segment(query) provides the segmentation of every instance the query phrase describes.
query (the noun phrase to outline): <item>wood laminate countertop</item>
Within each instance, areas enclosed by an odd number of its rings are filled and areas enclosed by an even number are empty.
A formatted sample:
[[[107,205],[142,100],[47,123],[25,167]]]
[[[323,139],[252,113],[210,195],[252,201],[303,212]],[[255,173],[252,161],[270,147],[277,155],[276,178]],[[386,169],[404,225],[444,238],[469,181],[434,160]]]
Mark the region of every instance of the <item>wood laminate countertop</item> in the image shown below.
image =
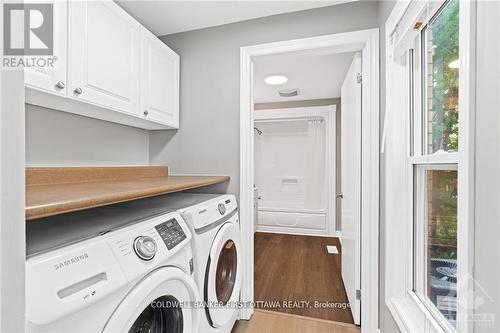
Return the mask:
[[[69,168],[26,168],[26,219],[28,220],[96,207],[108,205],[115,203],[202,187],[225,182],[229,180],[230,176],[181,176],[169,175],[167,166],[160,167],[143,167]]]

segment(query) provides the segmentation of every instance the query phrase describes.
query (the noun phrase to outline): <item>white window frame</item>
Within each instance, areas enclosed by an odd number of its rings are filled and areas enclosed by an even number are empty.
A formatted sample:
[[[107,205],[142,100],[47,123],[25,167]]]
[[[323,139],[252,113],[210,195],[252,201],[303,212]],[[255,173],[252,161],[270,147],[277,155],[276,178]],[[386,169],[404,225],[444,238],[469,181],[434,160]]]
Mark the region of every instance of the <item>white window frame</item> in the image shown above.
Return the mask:
[[[435,1],[425,15],[429,18],[429,22],[423,24],[408,51],[409,56],[407,66],[408,70],[409,90],[408,88],[410,110],[409,114],[410,138],[412,145],[409,150],[409,173],[413,180],[410,184],[410,191],[413,195],[411,202],[414,214],[413,225],[414,238],[413,247],[414,252],[413,261],[413,290],[422,303],[444,330],[448,332],[454,332],[455,328],[449,323],[427,296],[426,271],[426,263],[428,259],[425,254],[427,250],[426,223],[426,191],[427,187],[425,173],[429,170],[458,170],[459,159],[458,152],[437,152],[431,153],[427,151],[429,145],[427,132],[428,116],[427,98],[429,82],[427,81],[428,75],[427,60],[427,31],[432,20],[443,11],[449,2],[445,1]]]
[[[418,20],[425,26],[433,14],[428,8],[438,9],[445,1],[415,1],[398,1],[386,23],[386,71],[387,81],[386,108],[382,148],[386,161],[386,278],[384,282],[386,286],[385,302],[402,332],[442,332],[455,331],[444,318],[438,316],[423,303],[413,290],[414,282],[413,251],[414,247],[413,230],[413,165],[429,164],[448,165],[456,165],[458,169],[458,210],[457,214],[458,276],[463,278],[464,283],[459,283],[457,293],[459,307],[457,313],[458,318],[473,318],[473,267],[474,183],[474,153],[475,57],[475,1],[460,1],[460,28],[459,32],[460,54],[459,103],[461,107],[459,121],[459,152],[428,155],[419,155],[411,156],[410,132],[411,124],[407,111],[411,102],[408,65],[409,58],[403,58],[420,31],[413,31],[414,23]],[[473,332],[473,322],[470,320],[458,320],[456,332]],[[420,100],[419,96],[414,96],[415,101]]]

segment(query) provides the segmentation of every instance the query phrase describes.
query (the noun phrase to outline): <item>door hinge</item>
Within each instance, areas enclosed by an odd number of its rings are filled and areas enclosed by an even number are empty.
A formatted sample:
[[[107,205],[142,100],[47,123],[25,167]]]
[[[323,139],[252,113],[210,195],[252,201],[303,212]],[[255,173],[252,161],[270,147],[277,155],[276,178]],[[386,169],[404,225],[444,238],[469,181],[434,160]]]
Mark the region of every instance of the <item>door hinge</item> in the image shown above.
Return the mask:
[[[357,289],[356,292],[356,298],[357,300],[361,300],[361,290]]]
[[[357,73],[356,78],[357,83],[360,83],[358,84],[362,83],[363,76],[362,73]]]

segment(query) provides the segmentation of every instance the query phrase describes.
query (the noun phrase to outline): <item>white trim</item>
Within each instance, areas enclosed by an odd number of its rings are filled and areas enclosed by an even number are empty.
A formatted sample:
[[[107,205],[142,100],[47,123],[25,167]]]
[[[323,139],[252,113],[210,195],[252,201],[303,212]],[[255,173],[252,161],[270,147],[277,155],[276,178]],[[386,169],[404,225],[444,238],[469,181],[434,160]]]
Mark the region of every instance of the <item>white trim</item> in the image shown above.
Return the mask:
[[[439,324],[420,301],[420,299],[412,292],[408,290],[406,297],[398,298],[389,298],[386,303],[396,322],[400,330],[404,333],[413,333],[417,332],[434,333],[445,333]]]
[[[475,213],[475,124],[476,88],[476,61],[475,57],[476,43],[476,1],[460,1],[459,16],[460,27],[459,32],[459,57],[460,61],[459,94],[460,115],[459,130],[458,177],[457,248],[457,261],[461,264],[457,265],[457,273],[459,277],[468,277],[467,282],[458,286],[457,295],[457,317],[462,318],[473,318],[474,296],[474,272],[473,268],[474,262],[474,235]],[[458,321],[457,332],[474,332],[472,320]]]
[[[276,226],[257,226],[254,232],[274,233],[283,234],[296,235],[300,235],[320,237],[325,237],[324,231],[322,230],[307,229],[299,228],[301,229],[295,228],[291,228]],[[332,237],[341,238],[341,231],[337,230],[327,236]]]
[[[259,207],[259,211],[270,212],[276,212],[297,213],[301,213],[317,215],[324,215],[328,214],[326,209],[319,210],[309,209],[305,209],[285,208],[280,208],[264,207],[263,208],[261,204]]]
[[[25,237],[25,176],[24,172],[25,166],[25,137],[24,70],[1,68],[0,73],[0,192],[0,332],[24,332],[25,326],[25,248],[26,244]],[[3,34],[0,34],[0,54],[3,54]],[[3,26],[3,5],[0,10],[0,26]]]
[[[254,208],[253,204],[254,196],[254,176],[253,167],[254,163],[253,159],[254,153],[254,134],[253,125],[254,121],[253,84],[253,64],[251,60],[251,52],[242,48],[240,50],[240,204],[239,209],[240,221],[240,227],[242,235],[243,260],[243,276],[240,300],[248,305],[242,308],[239,315],[240,319],[249,320],[254,311],[252,303],[254,300],[253,278],[254,274]]]
[[[240,211],[243,246],[247,251],[244,255],[244,278],[241,296],[243,302],[253,302],[253,236],[254,232],[253,213],[253,139],[252,58],[261,55],[324,49],[330,49],[334,52],[351,52],[363,50],[363,75],[362,161],[364,161],[362,168],[363,187],[362,200],[362,229],[361,233],[362,253],[361,268],[363,272],[361,279],[363,290],[363,300],[361,304],[361,312],[362,332],[375,332],[378,328],[378,293],[379,247],[378,242],[379,224],[379,39],[379,29],[371,29],[286,41],[242,47],[240,53]],[[240,315],[241,319],[249,319],[253,312],[253,307],[242,309]]]
[[[454,164],[458,163],[458,159],[459,153],[436,153],[438,154],[427,155],[411,156],[408,158],[410,164]]]

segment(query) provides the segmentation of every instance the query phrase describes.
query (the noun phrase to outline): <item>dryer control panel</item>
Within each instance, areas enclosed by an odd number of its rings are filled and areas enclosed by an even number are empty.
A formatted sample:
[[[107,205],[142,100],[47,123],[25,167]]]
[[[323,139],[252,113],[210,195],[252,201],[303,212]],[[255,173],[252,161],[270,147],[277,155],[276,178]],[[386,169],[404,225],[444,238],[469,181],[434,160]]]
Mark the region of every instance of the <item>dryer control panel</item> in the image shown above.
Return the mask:
[[[165,244],[168,250],[170,250],[183,241],[187,237],[179,223],[175,218],[173,218],[161,224],[155,226],[155,228]]]
[[[183,216],[187,221],[193,225],[195,230],[198,230],[206,227],[212,224],[218,223],[222,220],[227,220],[235,214],[237,219],[237,203],[234,195],[222,195],[212,199],[190,207],[182,211]]]

